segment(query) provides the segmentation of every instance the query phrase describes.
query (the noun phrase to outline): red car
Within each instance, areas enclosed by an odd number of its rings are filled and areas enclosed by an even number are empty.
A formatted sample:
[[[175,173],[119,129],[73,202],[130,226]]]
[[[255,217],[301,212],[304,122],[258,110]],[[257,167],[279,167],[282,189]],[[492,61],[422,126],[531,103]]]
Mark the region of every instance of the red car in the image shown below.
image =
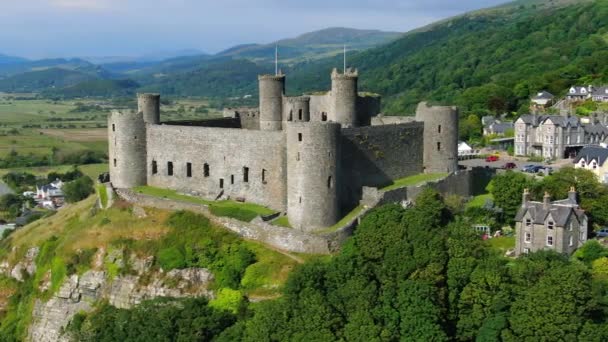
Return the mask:
[[[499,157],[495,155],[489,155],[491,156],[487,156],[485,160],[487,162],[495,162],[499,160]]]
[[[503,167],[504,169],[509,170],[515,169],[517,167],[515,163],[511,162],[507,162]]]

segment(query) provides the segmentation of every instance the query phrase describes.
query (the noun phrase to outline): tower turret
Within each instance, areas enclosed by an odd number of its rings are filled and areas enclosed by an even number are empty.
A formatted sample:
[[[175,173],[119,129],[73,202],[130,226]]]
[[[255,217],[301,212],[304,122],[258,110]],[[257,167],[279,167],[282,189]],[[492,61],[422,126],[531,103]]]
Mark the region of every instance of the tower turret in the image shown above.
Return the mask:
[[[358,71],[348,68],[342,75],[334,68],[331,75],[332,83],[331,93],[332,101],[332,114],[334,121],[341,124],[345,127],[355,127],[359,126],[357,114],[358,80]]]
[[[143,112],[126,112],[114,111],[110,114],[108,122],[109,138],[110,179],[114,187],[119,188],[130,188],[138,186],[145,185],[147,181],[147,167],[146,160],[147,156],[146,145],[146,125]]]
[[[310,121],[310,97],[306,96],[301,96],[297,97],[284,97],[283,106],[283,121],[304,122]]]
[[[423,147],[424,145],[423,162],[425,173],[451,173],[458,170],[458,135],[459,115],[457,107],[439,106],[429,106],[425,101],[418,105],[416,112],[416,121],[424,122]]]
[[[288,215],[291,225],[297,229],[310,231],[331,226],[339,220],[339,203],[338,194],[340,169],[339,165],[340,155],[340,125],[336,123],[320,122],[287,122],[286,126],[287,134],[287,199]]]
[[[260,117],[260,130],[281,130],[282,124],[282,112],[283,97],[285,90],[285,76],[281,74],[277,75],[261,75],[258,77],[259,83],[259,95]]]
[[[142,93],[137,94],[138,102],[138,111],[143,112],[143,116],[144,122],[152,124],[160,124],[160,94]]]

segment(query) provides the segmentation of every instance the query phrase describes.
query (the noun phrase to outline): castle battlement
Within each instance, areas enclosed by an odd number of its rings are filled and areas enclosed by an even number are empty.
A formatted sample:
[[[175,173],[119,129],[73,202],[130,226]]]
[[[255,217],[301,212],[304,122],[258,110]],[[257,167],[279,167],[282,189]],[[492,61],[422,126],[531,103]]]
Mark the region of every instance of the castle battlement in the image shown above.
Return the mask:
[[[112,112],[108,119],[111,181],[116,188],[130,188],[142,185],[167,188],[212,200],[234,198],[264,205],[279,212],[286,213],[292,226],[302,231],[317,231],[333,225],[360,203],[363,187],[384,187],[401,178],[424,172],[453,172],[457,170],[458,112],[456,107],[434,107],[424,103],[419,106],[415,121],[371,127],[371,118],[377,116],[380,110],[380,96],[366,96],[358,91],[356,69],[347,69],[345,74],[332,73],[332,89],[321,95],[285,97],[285,75],[260,75],[260,108],[241,108],[225,109],[222,118],[200,121],[160,122],[160,96],[152,94],[139,94],[137,112]]]

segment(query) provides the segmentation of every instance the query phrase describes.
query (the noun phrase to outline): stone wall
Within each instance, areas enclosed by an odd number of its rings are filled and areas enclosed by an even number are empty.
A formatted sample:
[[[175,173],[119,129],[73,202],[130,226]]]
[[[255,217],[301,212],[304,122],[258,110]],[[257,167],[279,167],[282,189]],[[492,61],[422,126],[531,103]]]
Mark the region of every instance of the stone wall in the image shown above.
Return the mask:
[[[416,118],[413,116],[393,116],[377,115],[379,116],[372,117],[371,120],[371,125],[375,126],[382,125],[400,124],[412,122],[416,121]]]
[[[284,132],[261,131],[237,129],[160,125],[148,125],[147,161],[148,165],[148,185],[195,194],[212,200],[221,197],[241,198],[249,202],[262,204],[278,211],[286,211],[286,184],[285,137]],[[172,162],[173,175],[169,175],[171,166]]]
[[[361,198],[363,186],[376,187],[383,187],[391,184],[393,180],[420,173],[422,172],[422,146],[423,124],[416,122],[398,125],[374,126],[342,129],[342,149],[341,166],[344,171],[342,182],[342,208],[343,214],[356,206]]]
[[[240,221],[235,219],[223,217],[217,217],[210,213],[208,207],[202,205],[148,196],[136,193],[130,190],[116,189],[118,195],[127,201],[141,206],[157,208],[167,210],[186,210],[202,214],[208,217],[215,223],[234,232],[244,238],[262,242],[272,247],[291,252],[314,254],[328,254],[336,251],[340,243],[335,240],[344,239],[344,235],[339,230],[326,235],[308,233],[294,229],[275,226],[264,222],[260,219],[250,223]]]

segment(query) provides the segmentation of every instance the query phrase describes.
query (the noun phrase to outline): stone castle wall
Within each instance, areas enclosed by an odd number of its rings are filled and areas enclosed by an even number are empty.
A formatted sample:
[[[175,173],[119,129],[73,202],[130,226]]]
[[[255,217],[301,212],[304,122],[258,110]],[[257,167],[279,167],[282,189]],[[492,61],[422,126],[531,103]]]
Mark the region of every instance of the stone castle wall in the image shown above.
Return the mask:
[[[390,185],[393,180],[420,173],[422,172],[423,148],[422,140],[424,124],[417,122],[397,125],[375,126],[342,129],[341,156],[342,169],[345,170],[342,180],[342,211],[346,212],[356,206],[361,198],[363,186],[380,187]]]
[[[147,157],[148,172],[147,177],[148,185],[191,193],[210,199],[221,197],[241,198],[249,202],[266,205],[275,210],[284,211],[286,207],[286,186],[285,135],[280,131],[275,132],[220,128],[161,125],[147,125],[148,150]],[[172,163],[173,175],[169,175],[170,162]],[[155,162],[157,169],[152,168]]]
[[[113,178],[113,182],[116,187],[127,188],[138,186],[146,184],[146,128],[143,112],[134,113],[113,111],[108,120],[109,156],[109,168]]]

